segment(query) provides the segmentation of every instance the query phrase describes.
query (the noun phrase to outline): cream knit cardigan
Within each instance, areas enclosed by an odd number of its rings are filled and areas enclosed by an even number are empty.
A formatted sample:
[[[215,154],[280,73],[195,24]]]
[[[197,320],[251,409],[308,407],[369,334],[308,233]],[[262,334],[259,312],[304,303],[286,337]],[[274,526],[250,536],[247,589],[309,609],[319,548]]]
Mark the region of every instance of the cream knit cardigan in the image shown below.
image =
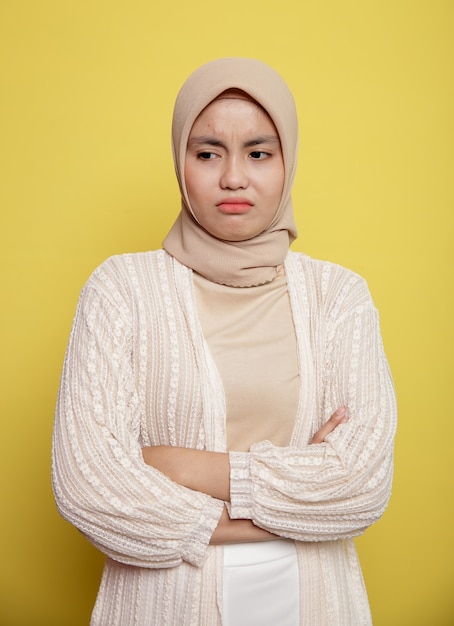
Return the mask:
[[[213,626],[221,624],[222,598],[222,547],[208,546],[224,503],[178,485],[142,461],[141,447],[156,444],[225,451],[225,400],[221,381],[203,336],[197,314],[191,271],[163,251],[116,256],[103,263],[91,276],[81,295],[65,359],[55,421],[53,447],[53,488],[60,513],[108,557],[91,622],[92,626]],[[334,264],[313,260],[303,254],[289,252],[285,264],[298,348],[300,384],[299,406],[290,447],[279,448],[261,441],[248,452],[231,453],[231,518],[250,518],[256,525],[296,541],[301,579],[301,625],[362,626],[371,623],[366,593],[352,538],[360,534],[383,514],[390,496],[396,411],[393,387],[382,345],[377,314],[363,278]],[[329,435],[324,444],[308,445],[312,435],[339,406],[348,406],[349,421]]]

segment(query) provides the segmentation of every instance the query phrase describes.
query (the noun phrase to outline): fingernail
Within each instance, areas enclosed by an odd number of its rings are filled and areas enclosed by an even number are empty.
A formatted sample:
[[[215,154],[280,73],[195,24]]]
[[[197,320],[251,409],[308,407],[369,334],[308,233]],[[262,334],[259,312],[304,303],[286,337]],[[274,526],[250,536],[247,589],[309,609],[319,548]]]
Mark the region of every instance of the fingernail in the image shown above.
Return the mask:
[[[341,407],[337,409],[336,414],[339,416],[344,415],[346,410],[345,407]]]

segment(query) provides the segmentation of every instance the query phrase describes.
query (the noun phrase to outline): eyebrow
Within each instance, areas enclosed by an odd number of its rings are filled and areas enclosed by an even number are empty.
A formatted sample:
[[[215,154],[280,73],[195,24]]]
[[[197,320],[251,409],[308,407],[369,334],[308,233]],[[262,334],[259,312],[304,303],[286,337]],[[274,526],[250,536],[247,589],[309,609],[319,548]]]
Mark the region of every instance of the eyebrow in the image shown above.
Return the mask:
[[[224,142],[215,137],[206,135],[207,136],[201,136],[190,138],[188,142],[188,146],[207,145],[216,147],[220,147],[227,148]],[[250,147],[265,144],[279,144],[280,142],[278,135],[262,135],[251,139],[247,141],[243,144],[243,147]]]

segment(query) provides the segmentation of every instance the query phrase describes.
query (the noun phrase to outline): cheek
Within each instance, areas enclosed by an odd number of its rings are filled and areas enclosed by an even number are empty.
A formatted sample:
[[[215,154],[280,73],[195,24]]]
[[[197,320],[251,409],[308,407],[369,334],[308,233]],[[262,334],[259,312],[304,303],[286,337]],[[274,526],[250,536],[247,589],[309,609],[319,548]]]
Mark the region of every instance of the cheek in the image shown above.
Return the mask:
[[[184,173],[185,186],[188,194],[199,197],[206,194],[206,190],[210,188],[210,176],[206,167],[201,167],[200,162],[189,161],[185,166]]]
[[[185,185],[188,198],[192,206],[197,203],[197,199],[199,195],[198,190],[200,186],[197,184],[198,178],[195,174],[193,168],[189,166],[185,168]]]
[[[284,172],[279,170],[269,174],[266,183],[266,187],[268,190],[270,200],[276,201],[278,205],[281,199],[284,187]]]
[[[187,192],[190,193],[192,189],[192,187],[193,175],[191,166],[187,163],[186,162],[184,169],[184,182]]]

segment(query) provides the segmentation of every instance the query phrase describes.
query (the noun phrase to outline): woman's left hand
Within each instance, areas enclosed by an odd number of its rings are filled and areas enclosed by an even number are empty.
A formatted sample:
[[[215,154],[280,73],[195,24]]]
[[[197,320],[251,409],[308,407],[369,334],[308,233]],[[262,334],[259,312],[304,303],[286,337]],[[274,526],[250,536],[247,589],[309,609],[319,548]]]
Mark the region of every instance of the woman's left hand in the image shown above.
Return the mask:
[[[327,435],[334,431],[337,426],[346,422],[347,420],[346,411],[346,407],[339,407],[331,416],[328,420],[314,435],[311,441],[311,444],[323,443]]]

